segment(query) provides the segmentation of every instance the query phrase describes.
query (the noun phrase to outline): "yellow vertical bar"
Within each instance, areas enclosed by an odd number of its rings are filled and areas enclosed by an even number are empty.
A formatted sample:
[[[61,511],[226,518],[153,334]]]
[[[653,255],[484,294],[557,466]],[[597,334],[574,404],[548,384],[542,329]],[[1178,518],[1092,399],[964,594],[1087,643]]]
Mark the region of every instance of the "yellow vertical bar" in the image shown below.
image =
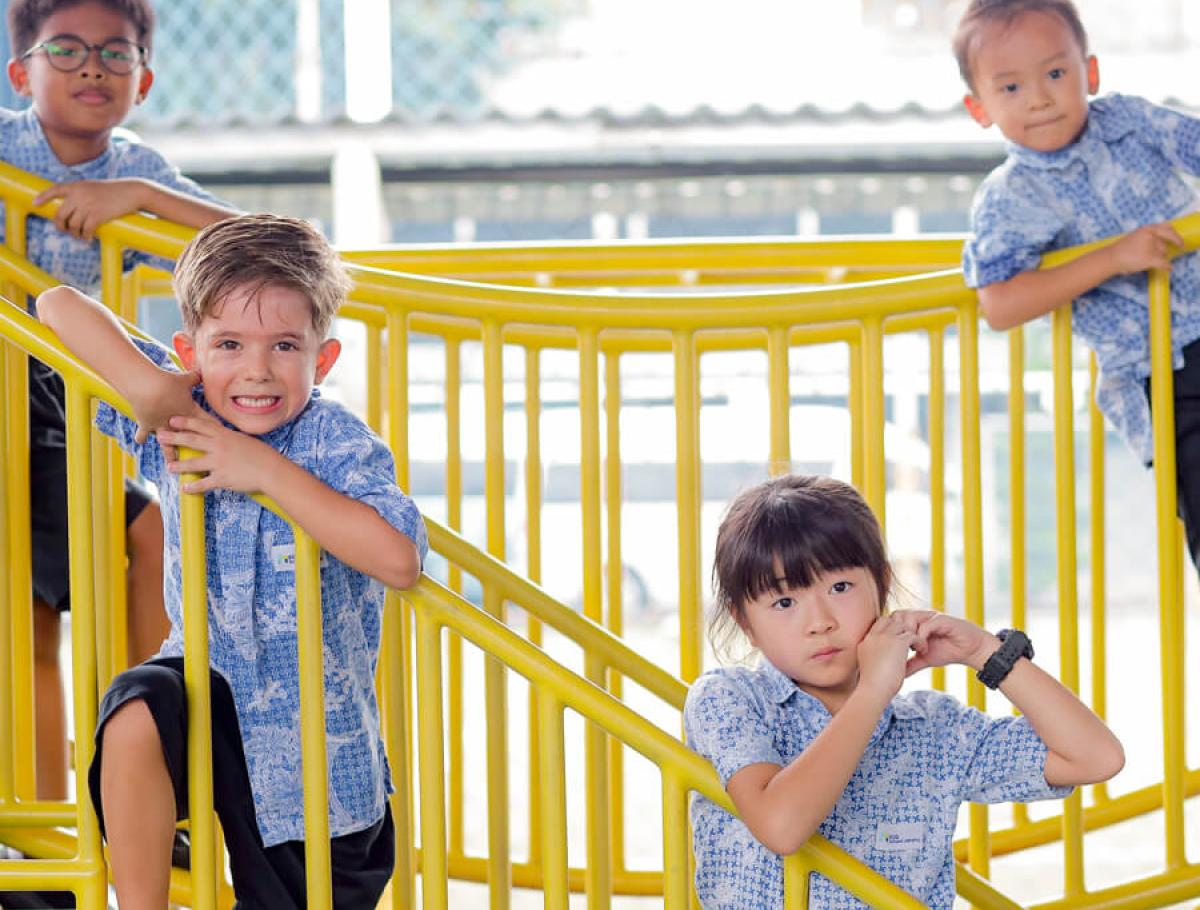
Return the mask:
[[[865,443],[863,361],[862,338],[856,338],[848,343],[849,364],[848,403],[851,431],[851,482],[859,491],[865,488],[865,468],[864,455]]]
[[[487,730],[488,854],[486,863],[490,910],[508,910],[511,890],[511,866],[508,818],[509,806],[506,679],[503,666],[496,658],[485,656],[485,702]],[[489,553],[502,561],[505,557],[505,482],[503,341],[501,324],[493,320],[483,322],[485,429],[485,496],[487,508],[487,543]],[[484,609],[503,621],[505,617],[505,604],[493,586],[485,585]]]
[[[1025,463],[1024,338],[1024,328],[1019,326],[1007,333],[1009,362],[1009,488],[1010,510],[1010,559],[1011,625],[1015,628],[1026,630],[1026,558]],[[1029,823],[1028,807],[1021,802],[1012,806],[1014,822],[1018,827]]]
[[[804,851],[784,857],[784,910],[806,910],[809,905],[809,893],[812,864],[808,860]]]
[[[1054,390],[1054,408],[1056,535],[1060,640],[1060,679],[1065,686],[1075,692],[1079,692],[1078,601],[1076,581],[1076,517],[1071,320],[1070,307],[1063,306],[1052,313]],[[1077,790],[1063,802],[1064,893],[1069,898],[1083,894],[1082,817],[1081,793]]]
[[[91,448],[91,460],[97,480],[91,487],[90,492],[93,527],[90,541],[95,577],[95,590],[101,594],[96,598],[95,619],[97,674],[102,688],[106,688],[116,668],[115,639],[125,639],[123,624],[118,635],[112,610],[113,599],[111,587],[112,575],[111,557],[124,558],[123,539],[118,552],[112,552],[114,540],[108,520],[111,478],[106,438],[99,434],[89,433],[88,441]]]
[[[0,592],[0,655],[7,663],[7,667],[0,667],[0,730],[10,731],[10,742],[0,747],[0,805],[12,803],[15,793],[15,781],[14,750],[22,741],[16,738],[14,727],[13,678],[17,665],[13,644],[12,625],[14,603],[23,603],[29,599],[28,591],[18,599],[13,592],[14,567],[11,552],[10,513],[13,509],[10,491],[15,464],[22,456],[20,447],[9,444],[0,447],[0,549],[0,578],[9,580],[9,588]],[[8,343],[0,341],[0,428],[9,429],[9,362],[15,351]],[[13,405],[12,410],[24,410]]]
[[[307,896],[307,906],[316,910],[329,910],[332,906],[332,897],[326,730],[319,549],[314,540],[293,523],[296,559],[297,635],[298,640],[301,711],[302,778],[304,786],[305,852]]]
[[[583,614],[598,624],[603,624],[603,574],[601,516],[601,468],[599,380],[599,337],[596,330],[588,328],[579,332],[580,415],[583,596]],[[596,724],[585,724],[585,760],[588,858],[585,880],[589,908],[606,908],[611,904],[612,884],[611,851],[609,820],[610,810],[606,733]],[[602,688],[606,680],[606,668],[598,656],[585,650],[584,663],[585,677]]]
[[[1105,430],[1103,416],[1096,403],[1097,384],[1099,379],[1097,359],[1094,353],[1089,353],[1089,399],[1088,403],[1090,460],[1090,528],[1091,631],[1092,708],[1101,719],[1107,719],[1107,655],[1105,505]],[[1102,782],[1093,786],[1094,799],[1098,804],[1109,801],[1107,782]]]
[[[540,350],[533,346],[526,348],[525,383],[526,454],[525,466],[527,557],[527,571],[529,579],[540,584],[542,569],[541,547],[542,489],[542,473],[540,435],[541,400]],[[529,772],[529,861],[536,866],[542,861],[541,778],[539,705],[537,691],[531,687],[528,694],[529,730],[528,736]],[[527,636],[534,645],[542,644],[542,623],[531,614],[527,614]]]
[[[619,352],[614,350],[607,353],[605,360],[605,478],[607,549],[606,577],[608,598],[606,617],[607,628],[618,637],[623,636],[623,566],[621,526],[622,518],[622,500],[620,422],[622,399]],[[620,740],[610,737],[609,744],[611,824],[614,874],[619,875],[625,871],[625,818],[624,751]],[[623,677],[610,669],[608,681],[609,689],[619,701],[623,699]]]
[[[945,354],[944,350],[945,330],[939,326],[929,331],[930,359],[930,376],[928,416],[930,499],[931,514],[930,595],[932,608],[940,612],[945,610],[946,598],[945,475]],[[936,667],[932,674],[932,683],[935,689],[944,692],[946,684],[945,667]]]
[[[664,910],[687,910],[689,903],[689,867],[690,851],[687,803],[687,791],[672,768],[664,766],[662,773],[663,830],[664,835],[663,854],[663,872]]]
[[[700,572],[700,510],[698,369],[694,336],[686,330],[677,330],[673,337],[675,380],[676,440],[676,485],[679,551],[680,630],[680,676],[686,682],[692,682],[702,670],[702,603]]]
[[[392,772],[394,791],[390,798],[396,834],[396,862],[391,884],[393,910],[411,910],[415,905],[414,882],[417,871],[412,796],[413,769],[409,754],[411,739],[412,720],[407,711],[406,689],[412,677],[412,654],[406,649],[402,629],[402,614],[410,609],[395,590],[389,590],[386,596],[383,616],[381,661],[384,680],[382,709],[386,712],[386,748]]]
[[[366,327],[366,422],[377,433],[383,433],[381,392],[382,384],[382,331],[379,326],[370,323]]]
[[[567,819],[563,706],[547,689],[538,689],[539,763],[543,771],[539,788],[541,792],[540,806],[542,841],[544,907],[567,910],[569,898],[567,840]]]
[[[962,471],[964,607],[966,618],[978,625],[984,625],[984,596],[982,546],[982,501],[980,471],[980,401],[979,397],[978,306],[976,298],[972,297],[960,308],[958,320],[960,375],[960,422],[962,429]],[[973,804],[969,807],[968,863],[980,876],[988,877],[990,864],[990,843],[987,805]],[[969,705],[986,711],[985,694],[981,683],[970,673],[967,688]]]
[[[182,494],[180,503],[182,584],[188,740],[188,780],[191,844],[192,905],[203,910],[216,908],[217,892],[216,881],[217,873],[214,841],[213,784],[211,754],[211,700],[209,670],[207,583],[205,539],[204,496],[199,494]],[[199,475],[184,474],[181,482],[199,479]],[[192,454],[181,451],[179,455],[186,457]]]
[[[1184,667],[1185,634],[1182,603],[1179,598],[1180,557],[1178,543],[1176,489],[1177,479],[1175,443],[1172,348],[1170,333],[1170,294],[1168,272],[1153,270],[1149,282],[1152,379],[1151,387],[1158,538],[1158,562],[1162,667],[1164,766],[1163,797],[1166,866],[1172,871],[1186,864],[1183,809],[1185,764]]]
[[[451,858],[464,855],[464,831],[465,819],[463,731],[464,727],[463,660],[463,646],[460,635],[447,631],[449,741],[449,848]],[[447,522],[450,528],[461,532],[463,500],[463,469],[461,429],[461,343],[454,338],[445,341],[445,375],[444,386],[447,442],[446,477]],[[455,591],[462,592],[462,571],[451,563],[448,573],[449,586]]]
[[[885,407],[883,369],[883,343],[882,320],[872,317],[864,320],[862,325],[864,378],[863,385],[864,407],[864,498],[874,512],[881,526],[886,528],[886,461],[884,443]]]
[[[73,387],[67,391],[67,439],[69,568],[72,597],[72,682],[74,710],[76,768],[89,768],[94,751],[94,733],[98,707],[95,641],[95,606],[92,553],[90,548],[91,526],[90,492],[92,479],[89,438],[90,403],[86,395]],[[76,802],[79,860],[94,873],[86,888],[80,888],[81,902],[96,907],[102,907],[107,894],[98,821],[90,799],[80,797]]]
[[[409,411],[408,380],[408,313],[395,308],[389,308],[387,319],[388,347],[388,399],[389,441],[395,460],[398,486],[408,491],[410,472],[408,436]]]
[[[444,910],[448,905],[447,885],[448,871],[446,843],[445,790],[443,745],[441,627],[433,622],[421,605],[416,610],[416,649],[418,704],[417,710],[420,788],[422,895],[424,910]]]
[[[768,377],[770,408],[770,451],[769,472],[773,477],[788,473],[791,468],[790,441],[790,410],[789,351],[787,329],[783,326],[772,326],[768,331]]]
[[[24,607],[29,601],[31,589],[30,501],[29,486],[28,358],[21,350],[10,348],[8,356],[8,424],[5,438],[9,453],[17,453],[8,461],[8,512],[11,573],[7,582],[12,605],[22,605],[11,613],[11,643],[14,674],[12,684],[14,768],[15,795],[20,799],[36,798],[35,749],[21,745],[35,743],[33,676],[33,635],[31,610]],[[26,225],[27,210],[11,200],[5,202],[5,244],[18,256],[25,257],[27,248]],[[14,287],[14,300],[21,304],[27,302],[24,290]]]

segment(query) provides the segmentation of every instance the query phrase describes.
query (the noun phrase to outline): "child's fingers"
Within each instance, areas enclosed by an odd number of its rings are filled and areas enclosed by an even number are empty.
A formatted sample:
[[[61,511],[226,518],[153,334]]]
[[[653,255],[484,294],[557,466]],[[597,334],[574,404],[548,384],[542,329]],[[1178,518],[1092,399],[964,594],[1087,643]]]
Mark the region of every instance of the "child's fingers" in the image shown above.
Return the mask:
[[[929,662],[923,654],[917,653],[907,660],[905,668],[905,678],[909,677],[931,666]]]
[[[38,193],[33,199],[31,204],[35,207],[40,206],[56,198],[61,198],[65,192],[65,187],[61,184],[56,184]]]

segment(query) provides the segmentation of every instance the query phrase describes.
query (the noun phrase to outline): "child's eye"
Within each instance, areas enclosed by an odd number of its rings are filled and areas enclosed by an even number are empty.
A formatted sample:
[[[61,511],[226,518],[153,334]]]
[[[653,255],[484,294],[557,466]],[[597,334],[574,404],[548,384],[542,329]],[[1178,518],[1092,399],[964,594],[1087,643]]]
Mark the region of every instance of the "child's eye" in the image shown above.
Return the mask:
[[[784,596],[773,602],[772,606],[777,609],[786,610],[793,606],[795,602],[793,598]]]
[[[1000,89],[1000,93],[1009,94],[1015,93],[1018,89],[1018,85],[1015,83],[1009,83],[1001,86]]]
[[[218,342],[216,346],[218,350],[222,350],[229,351],[238,349],[238,343],[235,341],[227,339]]]
[[[843,580],[834,583],[830,588],[830,592],[836,594],[846,593],[852,589],[853,583],[847,580]]]
[[[49,55],[66,59],[71,59],[79,56],[79,49],[72,46],[51,42],[47,42],[44,45],[45,52]]]
[[[281,341],[276,344],[276,350],[285,351],[289,352],[299,350],[295,343],[288,341]]]
[[[1065,76],[1066,72],[1064,68],[1060,67],[1057,67],[1049,71],[1049,77],[1053,80],[1057,80]]]

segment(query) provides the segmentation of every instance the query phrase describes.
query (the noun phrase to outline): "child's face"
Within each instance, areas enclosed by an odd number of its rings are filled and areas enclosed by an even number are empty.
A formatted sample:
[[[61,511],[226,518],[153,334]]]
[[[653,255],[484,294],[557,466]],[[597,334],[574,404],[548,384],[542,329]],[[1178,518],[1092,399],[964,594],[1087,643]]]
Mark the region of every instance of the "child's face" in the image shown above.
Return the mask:
[[[820,700],[832,713],[840,708],[857,683],[858,673],[857,647],[880,614],[880,605],[875,579],[865,567],[825,572],[809,587],[767,591],[745,605],[742,625],[750,641],[774,666],[793,680],[802,689]]]
[[[981,34],[971,67],[974,92],[964,99],[970,114],[985,128],[995,124],[1008,141],[1041,152],[1057,151],[1076,141],[1086,125],[1088,114],[1087,96],[1098,91],[1099,75],[1095,57],[1086,58],[1071,29],[1057,16],[1041,12],[1028,12],[1009,25],[994,23]]]
[[[298,415],[310,400],[312,387],[321,383],[338,358],[340,344],[334,339],[321,340],[312,323],[312,305],[307,296],[296,289],[271,285],[259,288],[249,284],[237,287],[218,303],[212,314],[203,320],[194,334],[179,332],[174,336],[175,348],[186,368],[198,372],[204,385],[205,398],[216,414],[241,431],[253,435],[263,435]]]
[[[127,75],[114,74],[100,64],[100,51],[90,50],[83,65],[72,72],[64,72],[51,66],[44,47],[23,58],[9,61],[8,70],[10,80],[17,94],[32,98],[34,109],[52,147],[56,151],[91,141],[107,143],[110,130],[124,120],[132,106],[144,98],[153,80],[152,72],[143,62]],[[119,13],[96,2],[85,2],[58,11],[46,19],[35,38],[34,46],[57,37],[74,36],[91,45],[100,45],[119,37],[137,45],[138,37],[133,25]]]

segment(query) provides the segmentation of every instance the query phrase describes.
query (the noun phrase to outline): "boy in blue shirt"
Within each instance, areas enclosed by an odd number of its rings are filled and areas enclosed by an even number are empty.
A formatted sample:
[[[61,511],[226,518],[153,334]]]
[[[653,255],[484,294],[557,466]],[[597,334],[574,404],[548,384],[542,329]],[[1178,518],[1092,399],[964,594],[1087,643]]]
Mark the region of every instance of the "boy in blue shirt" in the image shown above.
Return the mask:
[[[16,93],[31,99],[31,107],[21,112],[0,110],[0,159],[54,182],[34,203],[62,200],[53,221],[31,216],[26,222],[27,258],[61,281],[86,291],[97,290],[100,280],[99,246],[93,234],[101,223],[139,210],[197,228],[233,214],[152,150],[111,133],[152,88],[153,73],[148,64],[155,17],[148,0],[10,0],[6,10],[13,55],[6,69]],[[41,363],[30,361],[31,476],[38,797],[59,800],[67,797],[65,711],[59,660],[60,612],[69,609],[63,394],[59,377]],[[158,507],[140,487],[130,484],[126,492],[129,561],[129,654],[134,662],[147,658],[159,646],[167,628],[162,606],[161,525]],[[170,265],[130,251],[124,258],[127,269],[142,261]],[[6,227],[0,217],[0,242]]]
[[[229,845],[234,889],[243,907],[305,907],[304,846],[293,536],[287,523],[243,494],[261,491],[280,505],[325,550],[321,575],[334,905],[339,908],[374,908],[392,870],[394,837],[386,800],[390,782],[374,691],[385,585],[401,589],[416,583],[428,542],[414,503],[396,486],[392,455],[380,438],[345,408],[320,398],[316,388],[337,360],[341,345],[325,334],[349,285],[341,262],[318,232],[301,220],[250,214],[202,230],[183,252],[174,275],[185,327],[173,340],[187,374],[172,369],[165,348],[131,341],[104,306],[71,288],[57,288],[38,297],[38,314],[72,350],[130,400],[137,422],[101,405],[96,424],[136,457],[143,474],[159,487],[167,542],[165,601],[172,630],[156,658],[116,677],[101,706],[89,787],[108,840],[114,884],[123,910],[166,906],[173,824],[186,814],[186,706],[183,682],[179,507],[181,493],[205,493],[213,720],[214,801]],[[176,456],[181,445],[201,452],[187,461]],[[180,482],[184,471],[204,474],[199,481]]]

